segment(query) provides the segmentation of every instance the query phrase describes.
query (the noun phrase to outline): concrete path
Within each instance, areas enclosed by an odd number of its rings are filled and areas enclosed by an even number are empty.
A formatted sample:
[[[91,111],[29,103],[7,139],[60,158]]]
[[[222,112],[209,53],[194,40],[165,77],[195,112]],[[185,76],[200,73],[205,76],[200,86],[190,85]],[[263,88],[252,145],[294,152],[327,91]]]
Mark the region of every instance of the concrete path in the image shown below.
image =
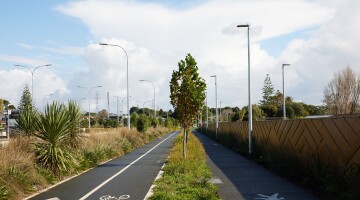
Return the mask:
[[[97,200],[126,199],[143,200],[150,188],[155,178],[158,174],[165,161],[173,143],[173,141],[179,132],[179,131],[170,133],[165,136],[127,154],[100,165],[97,167],[46,191],[30,198],[33,200],[43,200],[47,199],[52,200],[59,200],[86,199]]]
[[[218,192],[221,198],[225,200],[251,199],[266,200],[311,200],[316,198],[307,192],[290,182],[278,176],[261,166],[254,163],[241,155],[234,152],[202,134],[197,132],[194,132],[202,143],[207,154],[207,165],[211,168],[214,177],[211,181],[219,186]]]

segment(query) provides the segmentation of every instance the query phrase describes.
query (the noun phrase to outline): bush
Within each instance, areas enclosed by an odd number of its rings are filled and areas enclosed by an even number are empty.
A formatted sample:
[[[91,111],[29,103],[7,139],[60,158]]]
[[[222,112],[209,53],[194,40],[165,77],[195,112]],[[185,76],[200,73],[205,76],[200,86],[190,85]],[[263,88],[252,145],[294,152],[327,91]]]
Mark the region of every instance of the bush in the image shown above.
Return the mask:
[[[155,128],[158,126],[159,122],[160,121],[156,118],[152,117],[151,120],[151,126]]]
[[[146,115],[140,115],[137,120],[137,125],[136,127],[139,132],[146,132],[146,131],[150,125],[150,121]]]
[[[139,117],[140,116],[136,113],[132,113],[130,119],[131,127],[137,127],[137,121]]]

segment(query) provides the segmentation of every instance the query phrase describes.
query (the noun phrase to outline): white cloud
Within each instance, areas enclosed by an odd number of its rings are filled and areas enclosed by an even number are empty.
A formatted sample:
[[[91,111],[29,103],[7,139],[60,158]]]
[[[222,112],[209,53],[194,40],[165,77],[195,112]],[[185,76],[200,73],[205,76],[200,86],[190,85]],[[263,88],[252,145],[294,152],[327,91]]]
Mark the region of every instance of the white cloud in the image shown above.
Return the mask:
[[[276,89],[281,89],[281,64],[288,61],[292,65],[286,68],[286,94],[304,102],[316,104],[321,102],[323,88],[331,78],[333,73],[348,64],[359,71],[358,47],[360,43],[358,37],[360,30],[356,25],[360,24],[359,3],[355,1],[345,1],[341,4],[337,1],[278,0],[234,1],[236,0],[210,1],[190,7],[179,9],[171,8],[155,3],[137,3],[133,1],[101,1],[91,0],[66,3],[57,7],[58,11],[80,20],[88,27],[94,39],[85,47],[73,47],[51,44],[47,47],[38,47],[22,43],[18,44],[25,48],[36,48],[56,54],[81,56],[88,68],[77,70],[65,85],[64,79],[55,74],[44,75],[46,80],[36,80],[36,93],[40,105],[41,98],[59,89],[66,92],[58,92],[52,98],[60,100],[70,98],[77,99],[88,98],[88,89],[78,89],[77,84],[88,88],[98,85],[104,86],[91,92],[91,110],[95,109],[94,93],[99,92],[99,108],[106,108],[106,91],[110,92],[112,113],[116,110],[115,100],[112,96],[126,97],[126,56],[120,48],[99,46],[97,42],[106,42],[120,45],[126,49],[129,57],[129,69],[131,104],[141,106],[145,101],[153,99],[153,89],[151,85],[137,81],[141,78],[155,82],[158,107],[166,108],[169,101],[169,82],[172,70],[177,69],[177,63],[190,52],[197,60],[201,76],[205,78],[208,85],[208,98],[209,106],[214,107],[214,80],[209,76],[216,74],[218,78],[218,101],[223,100],[223,105],[242,106],[247,104],[247,45],[246,29],[235,28],[237,24],[249,23],[251,27],[250,38],[253,102],[259,101],[265,75],[269,72]],[[313,29],[307,38],[294,38],[279,57],[274,57],[260,46],[260,42],[294,32]],[[22,79],[15,87],[22,87],[29,78]],[[30,63],[35,65],[35,61],[24,59],[21,63]],[[88,105],[88,99],[82,102],[84,110]],[[10,59],[0,55],[0,60]]]
[[[266,73],[270,73],[276,86],[281,74],[278,70],[282,58],[273,58],[257,44],[259,41],[320,25],[332,19],[334,13],[334,9],[323,4],[300,0],[290,1],[281,0],[267,1],[210,1],[185,9],[175,9],[152,3],[143,4],[130,1],[97,1],[93,0],[72,2],[56,7],[60,12],[78,19],[87,25],[95,40],[110,42],[123,45],[129,54],[130,84],[131,94],[135,100],[140,99],[144,101],[152,98],[152,88],[136,81],[140,79],[148,79],[156,82],[159,105],[168,103],[169,90],[168,85],[172,70],[177,68],[177,62],[184,58],[189,52],[197,59],[201,74],[207,80],[209,97],[213,95],[213,80],[208,76],[218,74],[219,98],[225,105],[242,106],[247,104],[247,62],[246,29],[235,28],[237,24],[246,23],[251,23],[251,42],[252,90],[254,103],[261,99],[261,89]],[[92,79],[94,84],[101,84],[117,95],[126,96],[126,83],[125,58],[122,50],[112,47],[100,47],[96,44],[91,44],[87,48],[84,58],[89,67],[89,71],[78,80],[87,85]],[[209,98],[209,105],[214,106],[214,100]]]

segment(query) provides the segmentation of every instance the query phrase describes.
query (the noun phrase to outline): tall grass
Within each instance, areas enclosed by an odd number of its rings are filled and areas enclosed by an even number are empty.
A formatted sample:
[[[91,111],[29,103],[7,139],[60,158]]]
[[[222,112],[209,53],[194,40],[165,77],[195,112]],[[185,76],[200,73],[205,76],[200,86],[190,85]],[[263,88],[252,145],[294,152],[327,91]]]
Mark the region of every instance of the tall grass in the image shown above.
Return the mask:
[[[46,179],[40,175],[35,167],[35,157],[31,150],[31,146],[32,140],[28,137],[18,137],[14,139],[10,139],[9,143],[5,146],[0,148],[0,199],[20,199],[26,194],[43,188],[47,183]]]
[[[211,179],[211,171],[206,165],[205,152],[200,142],[193,134],[189,134],[187,146],[187,158],[184,160],[182,151],[183,133],[175,139],[173,148],[172,148],[167,162],[164,168],[164,172],[163,177],[156,181],[156,186],[154,190],[154,194],[151,198],[152,200],[175,199],[205,199],[203,200],[220,199],[216,193],[217,187],[209,182],[210,177]]]

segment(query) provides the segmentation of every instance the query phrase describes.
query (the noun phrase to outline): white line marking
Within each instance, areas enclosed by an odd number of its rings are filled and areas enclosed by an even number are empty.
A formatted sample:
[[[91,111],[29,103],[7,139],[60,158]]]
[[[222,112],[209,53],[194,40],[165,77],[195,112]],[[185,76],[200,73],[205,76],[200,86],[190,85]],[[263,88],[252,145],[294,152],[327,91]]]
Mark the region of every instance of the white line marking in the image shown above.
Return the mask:
[[[149,190],[144,198],[144,200],[148,200],[153,194],[153,189],[157,186],[153,184],[152,184]],[[164,163],[155,179],[154,178],[154,182],[153,183],[160,178],[161,178],[164,172],[163,169],[165,165],[165,163]]]
[[[61,200],[59,198],[55,197],[54,198],[46,199],[47,200]]]
[[[173,133],[162,141],[156,145],[144,154],[138,158],[134,161],[132,162],[120,171],[115,174],[103,182],[88,193],[79,199],[80,200],[85,200],[87,198],[99,189],[109,182],[117,176],[119,175],[134,164],[149,153],[154,149],[165,141],[169,138],[177,132],[175,132]]]

